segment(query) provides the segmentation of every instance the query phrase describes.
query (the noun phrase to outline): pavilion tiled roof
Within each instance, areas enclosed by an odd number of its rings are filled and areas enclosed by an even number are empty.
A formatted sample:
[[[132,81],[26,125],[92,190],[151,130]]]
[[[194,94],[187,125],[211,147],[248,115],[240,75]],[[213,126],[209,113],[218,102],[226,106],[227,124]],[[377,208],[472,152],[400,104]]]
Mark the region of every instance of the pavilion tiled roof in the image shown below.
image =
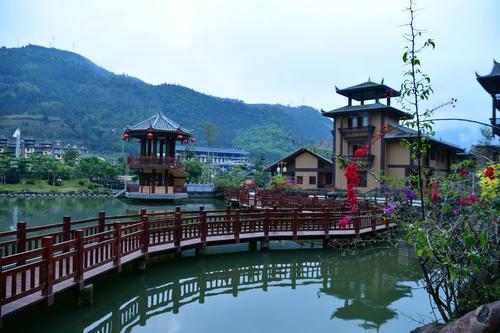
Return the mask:
[[[481,76],[476,72],[476,77],[478,81],[484,89],[490,93],[490,94],[497,93],[500,91],[500,63],[499,63],[494,60],[493,68],[489,74]]]
[[[166,132],[171,132],[175,133],[180,132],[190,135],[192,132],[186,129],[168,118],[161,113],[157,113],[151,117],[135,125],[129,127],[126,129],[133,131],[145,131],[150,130]]]
[[[337,93],[346,97],[351,98],[355,100],[367,100],[388,97],[395,97],[400,96],[400,92],[386,85],[382,83],[374,83],[369,80],[369,81],[342,89],[335,87]]]

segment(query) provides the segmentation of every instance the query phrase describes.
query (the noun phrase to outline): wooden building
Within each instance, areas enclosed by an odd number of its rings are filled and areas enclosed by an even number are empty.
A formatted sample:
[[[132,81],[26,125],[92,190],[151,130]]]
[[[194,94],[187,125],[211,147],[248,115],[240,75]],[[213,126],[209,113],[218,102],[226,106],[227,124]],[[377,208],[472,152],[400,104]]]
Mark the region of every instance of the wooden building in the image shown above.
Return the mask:
[[[132,156],[128,157],[128,164],[130,168],[138,170],[138,184],[128,184],[126,190],[123,194],[126,198],[137,199],[152,199],[169,200],[183,198],[187,198],[186,179],[188,175],[186,166],[177,160],[175,154],[176,141],[186,143],[192,135],[192,133],[166,117],[163,114],[159,113],[133,126],[128,127],[123,135],[122,140],[136,140],[139,145],[139,156]]]
[[[273,175],[283,175],[295,180],[296,185],[303,189],[312,189],[323,188],[332,186],[332,181],[333,165],[330,159],[314,152],[307,148],[303,147],[267,167],[264,171],[269,172]]]
[[[333,157],[345,157],[349,160],[363,161],[367,167],[373,171],[375,175],[385,175],[397,179],[410,175],[416,168],[417,163],[412,158],[409,150],[401,144],[402,139],[411,141],[416,139],[416,131],[400,125],[400,121],[411,116],[391,105],[391,98],[400,96],[400,92],[393,89],[382,83],[376,83],[369,81],[364,83],[343,89],[336,88],[336,92],[348,99],[348,105],[329,111],[322,111],[324,116],[333,118]],[[434,174],[447,173],[450,169],[451,165],[456,159],[456,154],[463,151],[460,147],[429,137],[431,148],[428,156],[422,159],[422,163],[430,168]],[[334,158],[334,165],[333,182],[336,188],[343,189],[347,188],[342,165]],[[376,189],[380,183],[366,172],[359,172],[360,179],[359,190],[368,191]],[[359,157],[354,156],[355,151],[367,145],[368,151],[367,156]],[[376,138],[383,128],[385,133],[384,137]],[[356,106],[354,101],[360,102]]]

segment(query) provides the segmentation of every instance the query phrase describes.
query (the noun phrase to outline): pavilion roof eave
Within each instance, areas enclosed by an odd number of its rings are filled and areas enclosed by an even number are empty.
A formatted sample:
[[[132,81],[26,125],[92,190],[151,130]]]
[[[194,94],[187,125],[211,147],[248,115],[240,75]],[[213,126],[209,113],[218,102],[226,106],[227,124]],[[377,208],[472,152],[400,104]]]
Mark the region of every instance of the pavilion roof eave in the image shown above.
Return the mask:
[[[338,115],[348,114],[355,112],[374,112],[379,111],[392,113],[396,115],[401,119],[411,119],[411,115],[407,113],[390,106],[379,103],[375,102],[377,103],[361,105],[347,106],[328,111],[321,110],[323,116],[332,118]]]

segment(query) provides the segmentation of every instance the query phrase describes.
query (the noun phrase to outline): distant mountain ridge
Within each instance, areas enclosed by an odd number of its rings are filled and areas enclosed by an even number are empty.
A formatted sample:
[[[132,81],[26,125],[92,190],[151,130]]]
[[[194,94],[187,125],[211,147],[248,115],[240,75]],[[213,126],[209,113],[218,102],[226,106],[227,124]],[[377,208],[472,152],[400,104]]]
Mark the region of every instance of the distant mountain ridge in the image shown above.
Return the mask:
[[[201,145],[207,140],[201,129],[204,123],[216,124],[219,133],[216,146],[231,147],[239,133],[252,126],[275,126],[294,138],[295,142],[308,144],[331,139],[331,122],[315,109],[307,106],[289,107],[281,105],[249,104],[236,100],[210,96],[179,85],[166,84],[152,85],[135,78],[110,72],[78,54],[58,49],[31,45],[20,48],[0,48],[0,132],[7,136],[19,126],[26,135],[42,139],[62,139],[85,145],[91,150],[105,152],[121,150],[120,135],[123,128],[142,120],[159,111],[186,128],[193,129]],[[256,155],[260,151],[251,151]]]

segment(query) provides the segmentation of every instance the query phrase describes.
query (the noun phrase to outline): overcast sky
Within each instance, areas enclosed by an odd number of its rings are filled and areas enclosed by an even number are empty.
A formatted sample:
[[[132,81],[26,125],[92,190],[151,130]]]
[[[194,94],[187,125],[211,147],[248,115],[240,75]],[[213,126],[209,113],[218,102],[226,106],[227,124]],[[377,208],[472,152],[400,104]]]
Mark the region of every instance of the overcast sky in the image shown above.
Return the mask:
[[[408,18],[404,10],[407,0],[291,1],[256,1],[190,1],[152,1],[102,0],[80,1],[58,0],[31,1],[23,0],[0,0],[0,45],[13,47],[31,44],[74,50],[101,66],[116,73],[125,73],[153,84],[166,83],[180,84],[211,95],[239,99],[251,103],[276,103],[296,105],[306,104],[317,108],[330,109],[346,105],[345,97],[335,95],[334,86],[344,87],[370,80],[378,82],[383,78],[387,84],[399,90],[403,70],[401,56],[404,43],[402,38]],[[500,61],[500,0],[419,0],[416,5],[422,9],[416,25],[427,30],[427,36],[436,40],[436,51],[423,53],[423,70],[431,74],[434,92],[432,104],[437,105],[454,97],[458,99],[457,107],[439,110],[439,117],[452,116],[469,118],[485,122],[491,117],[491,99],[476,81],[474,71],[485,75],[491,70],[494,58]],[[466,147],[479,136],[479,128],[468,123],[437,123],[438,136]]]

